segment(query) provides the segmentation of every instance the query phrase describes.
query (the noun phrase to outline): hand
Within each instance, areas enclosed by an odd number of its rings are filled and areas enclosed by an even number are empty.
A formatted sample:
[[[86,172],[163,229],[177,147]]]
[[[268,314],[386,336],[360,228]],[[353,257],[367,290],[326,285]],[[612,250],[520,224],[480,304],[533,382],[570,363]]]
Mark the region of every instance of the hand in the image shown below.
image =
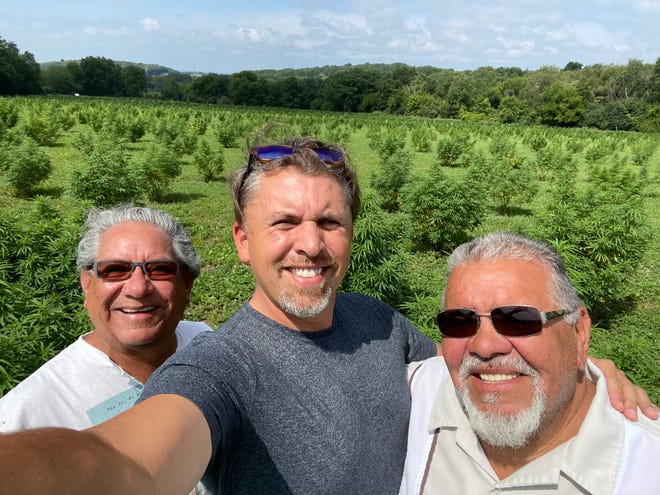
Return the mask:
[[[619,370],[611,360],[607,359],[601,359],[590,356],[589,358],[602,372],[607,382],[608,393],[611,405],[618,411],[623,413],[626,418],[632,421],[637,421],[638,417],[637,412],[637,408],[641,409],[644,415],[651,419],[657,419],[660,415],[660,408],[652,403],[644,390],[630,381],[623,371]]]

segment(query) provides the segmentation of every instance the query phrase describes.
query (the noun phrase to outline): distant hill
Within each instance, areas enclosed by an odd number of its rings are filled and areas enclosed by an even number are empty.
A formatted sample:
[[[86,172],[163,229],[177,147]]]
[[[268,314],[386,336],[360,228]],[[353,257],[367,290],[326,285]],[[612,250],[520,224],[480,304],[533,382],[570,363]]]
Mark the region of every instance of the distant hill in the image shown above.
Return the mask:
[[[291,68],[277,69],[248,69],[240,72],[251,72],[262,78],[274,80],[290,77],[305,78],[317,78],[324,79],[336,73],[357,69],[363,69],[376,70],[385,73],[389,73],[398,68],[407,66],[403,63],[381,64],[373,64],[367,63],[355,65],[349,63],[342,65],[329,65],[295,69]],[[112,60],[116,63],[123,67],[127,65],[134,65],[143,68],[149,76],[160,76],[164,75],[179,76],[185,75],[193,77],[210,73],[195,71],[193,72],[179,71],[172,68],[156,64],[149,64],[137,62],[122,61]],[[47,68],[51,66],[64,65],[70,62],[77,62],[80,60],[62,60],[45,62],[39,65],[43,68]]]
[[[199,73],[177,71],[172,68],[156,64],[148,64],[135,62],[112,60],[114,62],[122,67],[129,65],[135,65],[145,70],[149,76],[171,75],[175,76],[184,75],[189,75],[193,76]],[[52,61],[40,63],[40,66],[45,69],[54,66],[64,66],[70,62],[79,62],[79,60],[62,60],[58,61]]]

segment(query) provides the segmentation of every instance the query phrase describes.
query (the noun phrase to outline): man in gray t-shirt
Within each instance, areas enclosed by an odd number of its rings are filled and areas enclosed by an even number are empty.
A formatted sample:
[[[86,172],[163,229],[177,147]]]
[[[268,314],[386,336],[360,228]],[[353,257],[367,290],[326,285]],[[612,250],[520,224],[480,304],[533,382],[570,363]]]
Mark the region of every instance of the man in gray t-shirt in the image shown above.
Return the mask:
[[[267,493],[387,494],[396,493],[401,479],[410,406],[405,373],[406,362],[434,353],[435,345],[415,329],[407,319],[387,305],[366,296],[353,293],[337,295],[332,326],[317,332],[295,331],[270,319],[246,304],[218,332],[209,332],[208,338],[195,339],[188,352],[179,353],[152,377],[145,396],[161,393],[174,393],[189,398],[207,417],[214,447],[213,462],[204,480],[206,487],[220,485],[220,493],[244,494]]]
[[[362,295],[335,293],[348,268],[354,220],[359,199],[356,179],[340,151],[312,141],[286,146],[252,148],[248,166],[236,174],[231,182],[236,218],[233,233],[240,260],[251,265],[257,283],[253,297],[219,331],[192,343],[189,351],[166,363],[147,385],[143,399],[170,393],[189,399],[203,413],[211,432],[212,457],[204,482],[209,486],[216,485],[221,493],[253,494],[258,493],[396,494],[402,476],[410,402],[406,380],[406,363],[436,354],[436,345],[391,307]]]

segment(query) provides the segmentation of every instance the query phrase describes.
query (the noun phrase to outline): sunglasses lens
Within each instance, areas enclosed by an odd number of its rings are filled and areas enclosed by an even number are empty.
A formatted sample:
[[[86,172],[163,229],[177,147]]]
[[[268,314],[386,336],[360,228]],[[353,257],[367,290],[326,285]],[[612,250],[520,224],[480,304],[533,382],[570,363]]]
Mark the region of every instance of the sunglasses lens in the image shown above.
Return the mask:
[[[250,149],[252,153],[259,161],[270,161],[287,156],[292,154],[294,150],[292,147],[279,145],[269,145],[271,146],[258,147]]]
[[[320,160],[327,164],[334,165],[340,165],[344,163],[344,157],[343,153],[337,150],[334,150],[322,148],[322,149],[315,150]]]
[[[154,262],[146,262],[146,269],[149,279],[154,280],[165,280],[175,278],[178,272],[178,263],[171,261],[158,261]]]
[[[268,146],[252,148],[249,153],[261,162],[267,162],[281,158],[290,155],[294,152],[295,148],[283,145],[272,145]],[[324,148],[314,150],[320,160],[329,165],[340,165],[344,164],[344,156],[341,151]]]
[[[537,308],[524,306],[503,306],[505,307],[495,308],[491,313],[492,321],[498,332],[505,336],[516,337],[533,335],[541,332],[543,323],[541,313]]]
[[[451,309],[439,313],[436,318],[436,323],[442,335],[447,337],[462,338],[474,335],[478,329],[479,319],[478,315],[474,311],[467,309]]]
[[[173,261],[155,261],[142,263],[120,260],[105,260],[96,262],[96,274],[100,279],[112,281],[120,281],[130,279],[135,266],[142,266],[146,276],[151,280],[167,280],[176,277],[178,270],[178,264]]]
[[[132,271],[132,264],[128,261],[98,261],[96,264],[96,273],[98,277],[104,280],[120,281],[129,278]]]

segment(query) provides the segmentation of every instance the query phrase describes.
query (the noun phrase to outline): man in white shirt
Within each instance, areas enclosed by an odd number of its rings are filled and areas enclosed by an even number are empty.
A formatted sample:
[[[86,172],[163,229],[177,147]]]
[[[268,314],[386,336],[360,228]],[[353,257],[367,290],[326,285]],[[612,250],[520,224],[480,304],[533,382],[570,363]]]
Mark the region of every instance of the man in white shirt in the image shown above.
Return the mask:
[[[131,407],[138,398],[149,375],[169,356],[189,343],[196,334],[212,329],[203,322],[180,321],[188,302],[193,283],[200,271],[200,261],[183,226],[166,213],[148,208],[123,206],[104,210],[93,210],[86,219],[86,231],[78,247],[77,264],[85,297],[85,305],[94,328],[46,363],[0,399],[0,433],[45,426],[60,426],[80,430],[100,423]]]
[[[611,407],[607,399],[605,378],[587,359],[591,321],[568,276],[561,257],[547,245],[516,234],[495,232],[458,247],[448,260],[448,274],[443,295],[443,309],[436,321],[443,336],[443,358],[434,358],[411,366],[412,409],[406,465],[401,493],[485,494],[490,493],[583,494],[660,494],[660,470],[656,469],[660,451],[660,424],[641,415],[638,422],[631,422]]]

